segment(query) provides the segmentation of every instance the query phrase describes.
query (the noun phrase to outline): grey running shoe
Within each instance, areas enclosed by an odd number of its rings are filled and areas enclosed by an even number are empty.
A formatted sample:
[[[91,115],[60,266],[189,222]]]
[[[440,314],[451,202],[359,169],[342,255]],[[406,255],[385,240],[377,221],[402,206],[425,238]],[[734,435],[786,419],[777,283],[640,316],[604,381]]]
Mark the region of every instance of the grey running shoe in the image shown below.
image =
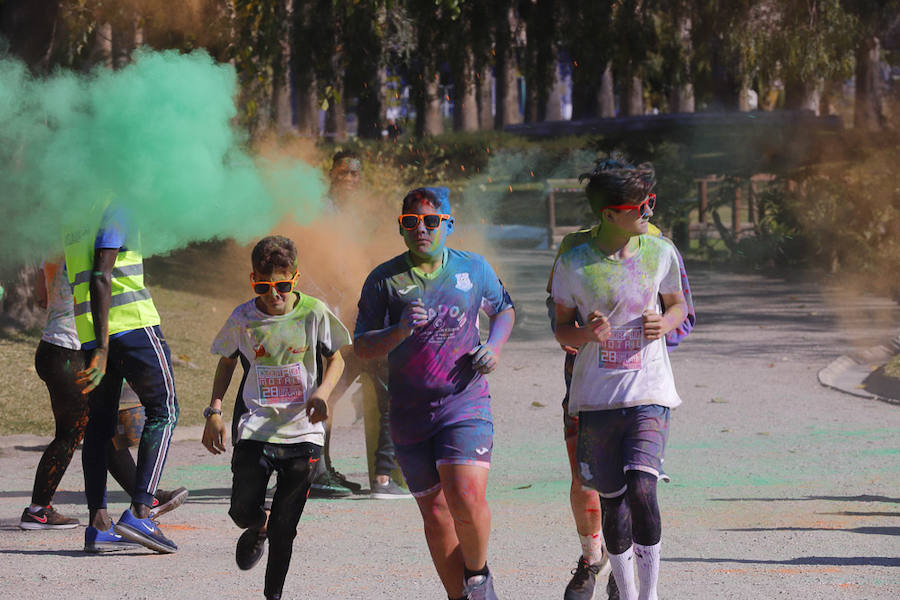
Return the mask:
[[[494,590],[492,573],[488,572],[486,576],[480,575],[469,578],[464,587],[463,593],[468,600],[499,600]]]
[[[47,506],[42,508],[35,513],[31,512],[28,507],[25,508],[20,519],[19,527],[24,530],[61,529],[69,529],[77,527],[79,523],[78,519],[67,517],[59,513],[51,506]]]
[[[620,600],[620,596],[618,588],[613,573],[610,573],[607,584],[607,588],[608,600]]]
[[[150,518],[154,519],[181,506],[189,496],[189,491],[183,486],[171,491],[161,490],[158,489],[155,495],[153,505],[150,512]]]
[[[236,546],[235,555],[237,567],[242,570],[248,570],[254,567],[259,561],[263,555],[267,536],[267,532],[251,529],[246,529],[239,538]]]
[[[608,558],[604,551],[601,561],[590,565],[584,557],[580,555],[576,568],[570,572],[573,576],[566,588],[564,596],[564,600],[591,600],[593,597],[597,578],[605,575],[610,569]]]
[[[395,499],[412,498],[412,496],[408,490],[400,486],[390,478],[387,483],[381,484],[376,481],[372,483],[371,490],[371,497],[375,499]]]

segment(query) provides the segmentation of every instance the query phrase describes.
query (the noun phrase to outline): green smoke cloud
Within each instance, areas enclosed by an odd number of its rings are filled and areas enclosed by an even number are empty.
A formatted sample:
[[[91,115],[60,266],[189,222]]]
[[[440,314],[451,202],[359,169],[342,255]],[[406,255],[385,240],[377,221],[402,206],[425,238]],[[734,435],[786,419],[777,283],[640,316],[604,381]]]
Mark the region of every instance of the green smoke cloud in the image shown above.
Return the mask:
[[[232,236],[243,243],[264,234],[288,215],[305,224],[317,216],[326,184],[317,170],[300,162],[256,159],[246,151],[246,137],[231,123],[235,116],[236,75],[232,66],[215,63],[206,53],[141,52],[132,64],[118,71],[100,69],[88,75],[62,71],[43,79],[32,78],[20,61],[0,56],[0,210],[0,267],[21,264],[61,250],[60,224],[79,224],[79,219],[92,219],[90,209],[111,198],[127,207],[141,230],[145,255],[167,252],[195,241]]]

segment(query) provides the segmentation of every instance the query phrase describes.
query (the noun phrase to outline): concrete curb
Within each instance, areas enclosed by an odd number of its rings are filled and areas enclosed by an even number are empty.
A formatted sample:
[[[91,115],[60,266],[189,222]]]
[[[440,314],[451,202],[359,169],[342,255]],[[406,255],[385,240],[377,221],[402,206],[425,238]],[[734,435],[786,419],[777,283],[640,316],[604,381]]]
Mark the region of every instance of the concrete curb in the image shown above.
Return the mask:
[[[818,380],[824,386],[858,397],[878,400],[891,404],[900,405],[900,400],[880,396],[863,389],[863,382],[873,370],[900,352],[900,333],[884,345],[874,346],[859,352],[841,356],[818,372]]]

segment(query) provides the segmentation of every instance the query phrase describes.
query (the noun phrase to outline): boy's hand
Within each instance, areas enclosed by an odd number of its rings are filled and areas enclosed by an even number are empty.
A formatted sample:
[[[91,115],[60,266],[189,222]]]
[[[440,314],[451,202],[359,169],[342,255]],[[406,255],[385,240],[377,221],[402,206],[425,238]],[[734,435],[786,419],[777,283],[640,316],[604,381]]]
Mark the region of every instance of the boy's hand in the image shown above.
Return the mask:
[[[326,401],[319,396],[314,394],[307,400],[305,410],[310,423],[315,424],[326,420],[328,416],[328,409]]]
[[[489,344],[480,344],[468,352],[468,355],[472,356],[472,365],[475,370],[482,374],[487,374],[495,370],[499,362],[499,358],[497,353]]]
[[[586,334],[585,342],[604,342],[609,338],[611,330],[611,326],[607,317],[600,312],[595,310],[589,314],[586,325],[582,328]]]
[[[405,306],[400,317],[400,324],[406,331],[408,336],[416,330],[426,325],[428,321],[428,316],[422,300],[417,298]]]
[[[216,414],[212,414],[207,418],[202,438],[202,444],[210,452],[214,454],[220,454],[225,452],[226,429],[222,415]]]
[[[93,351],[91,359],[89,363],[85,369],[76,373],[76,383],[81,389],[81,393],[86,395],[98,387],[105,375],[105,370],[107,365],[108,349],[99,347]]]
[[[662,318],[656,311],[648,309],[642,313],[642,323],[644,331],[644,336],[646,339],[651,341],[659,339],[664,335],[663,328]]]

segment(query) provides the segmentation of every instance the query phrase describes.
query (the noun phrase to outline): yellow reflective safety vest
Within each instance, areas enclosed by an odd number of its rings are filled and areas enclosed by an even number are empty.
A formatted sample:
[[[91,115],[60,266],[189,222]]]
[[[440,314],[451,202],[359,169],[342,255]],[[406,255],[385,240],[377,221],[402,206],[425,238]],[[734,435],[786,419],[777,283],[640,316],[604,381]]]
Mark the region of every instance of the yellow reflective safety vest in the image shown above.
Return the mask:
[[[144,274],[139,235],[134,235],[132,240],[137,247],[120,248],[112,271],[111,288],[111,304],[109,314],[109,335],[161,324],[160,319],[149,292],[144,284]],[[96,340],[90,298],[90,281],[94,266],[95,242],[98,231],[96,227],[82,227],[64,231],[64,247],[68,279],[73,288],[75,324],[82,345]]]

